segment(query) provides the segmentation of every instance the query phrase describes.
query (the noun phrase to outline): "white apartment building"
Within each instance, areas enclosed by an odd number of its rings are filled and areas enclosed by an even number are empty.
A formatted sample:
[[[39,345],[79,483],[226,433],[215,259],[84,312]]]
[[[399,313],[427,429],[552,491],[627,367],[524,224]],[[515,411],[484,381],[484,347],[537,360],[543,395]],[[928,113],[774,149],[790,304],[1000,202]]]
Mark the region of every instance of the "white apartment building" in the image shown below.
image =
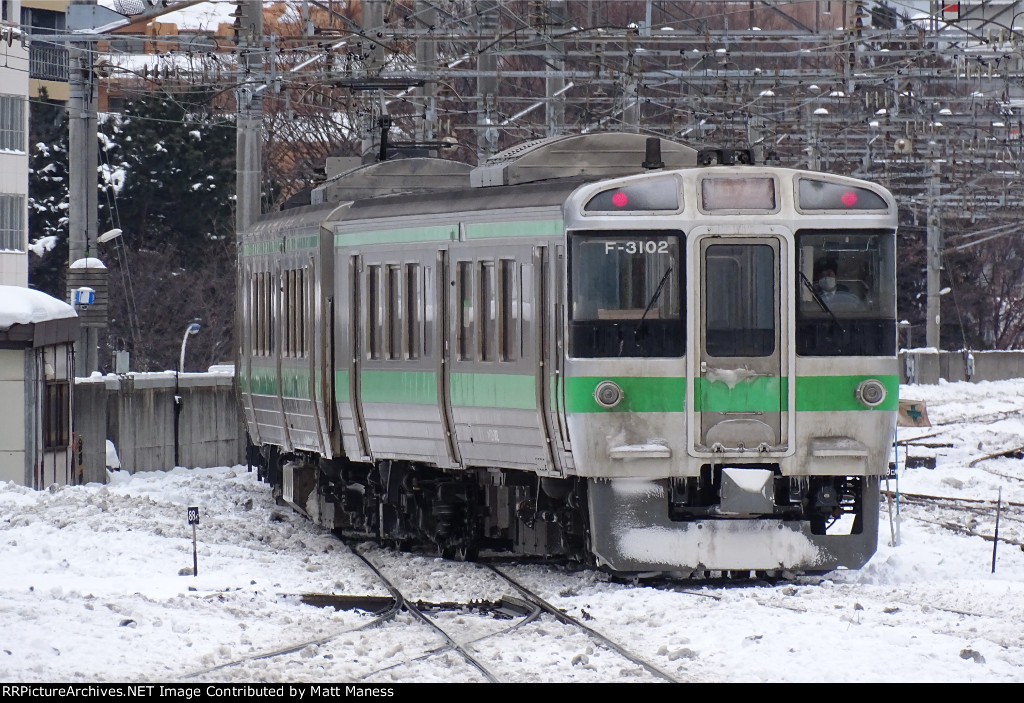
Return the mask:
[[[66,4],[39,0],[0,0],[0,480],[40,488],[55,484],[70,484],[82,481],[81,464],[72,448],[75,438],[71,411],[74,391],[74,340],[78,337],[79,321],[73,306],[28,287],[27,233],[29,148],[28,137],[30,95],[37,95],[40,77],[59,81],[62,56],[59,49],[47,45],[30,60],[30,46],[21,28],[27,17],[34,28],[62,23]]]
[[[27,286],[28,121],[29,71],[29,48],[20,28],[21,0],[0,0],[0,285]]]

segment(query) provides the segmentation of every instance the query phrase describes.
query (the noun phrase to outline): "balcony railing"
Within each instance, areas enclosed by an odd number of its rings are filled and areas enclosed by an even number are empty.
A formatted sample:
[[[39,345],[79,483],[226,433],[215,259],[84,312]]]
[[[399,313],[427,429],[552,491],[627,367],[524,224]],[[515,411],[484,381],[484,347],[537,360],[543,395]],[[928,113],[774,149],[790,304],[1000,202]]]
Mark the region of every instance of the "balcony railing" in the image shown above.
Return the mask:
[[[29,48],[29,57],[30,63],[29,72],[30,78],[35,79],[68,82],[68,49],[60,47],[32,44]]]

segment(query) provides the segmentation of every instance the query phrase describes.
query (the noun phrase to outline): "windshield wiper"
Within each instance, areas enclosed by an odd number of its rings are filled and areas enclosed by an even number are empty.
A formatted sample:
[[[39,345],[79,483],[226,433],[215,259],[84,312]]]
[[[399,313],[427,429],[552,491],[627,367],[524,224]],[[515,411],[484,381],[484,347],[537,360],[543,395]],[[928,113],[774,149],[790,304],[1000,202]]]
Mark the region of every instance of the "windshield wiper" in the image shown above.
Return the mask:
[[[844,329],[831,309],[814,289],[814,287],[801,270],[798,270],[798,274],[803,284],[811,294],[813,298],[820,308],[830,316],[833,323],[838,327],[841,332],[845,333]]]
[[[635,340],[641,338],[644,333],[647,315],[659,297],[674,267],[670,265],[662,277],[645,308],[634,336]]]
[[[670,265],[661,279],[650,300],[644,310],[641,320],[641,327],[645,321],[647,315],[650,310],[659,297],[666,282],[673,269],[671,265]]]

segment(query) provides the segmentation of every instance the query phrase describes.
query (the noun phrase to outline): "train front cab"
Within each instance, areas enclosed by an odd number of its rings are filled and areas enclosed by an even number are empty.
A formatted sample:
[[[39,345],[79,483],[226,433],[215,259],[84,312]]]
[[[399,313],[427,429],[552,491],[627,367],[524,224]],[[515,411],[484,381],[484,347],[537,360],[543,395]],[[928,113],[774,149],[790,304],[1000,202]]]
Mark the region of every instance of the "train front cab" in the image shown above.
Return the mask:
[[[666,572],[774,570],[819,571],[863,565],[876,549],[879,481],[887,468],[898,392],[895,358],[894,261],[895,207],[888,192],[862,182],[805,172],[751,167],[743,171],[721,168],[637,177],[610,188],[605,184],[580,190],[566,208],[569,230],[569,342],[565,394],[576,472],[588,476],[592,550],[600,562],[619,572]],[[826,264],[840,269],[838,291],[821,291],[816,280]],[[643,202],[644,212],[615,213],[616,202]],[[678,197],[638,195],[676,185]]]

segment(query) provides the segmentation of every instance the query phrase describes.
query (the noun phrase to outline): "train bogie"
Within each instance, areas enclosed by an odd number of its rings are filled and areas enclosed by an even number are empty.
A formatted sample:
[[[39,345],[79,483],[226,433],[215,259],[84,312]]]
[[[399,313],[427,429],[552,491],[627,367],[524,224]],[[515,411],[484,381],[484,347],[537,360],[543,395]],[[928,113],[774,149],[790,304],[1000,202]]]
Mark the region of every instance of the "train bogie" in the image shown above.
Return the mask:
[[[862,181],[803,171],[747,165],[696,167],[707,159],[681,146],[625,134],[540,141],[471,173],[467,186],[364,199],[260,221],[241,248],[242,396],[250,435],[279,466],[268,472],[284,500],[329,527],[466,558],[484,549],[581,559],[624,573],[826,569],[861,566],[877,541],[879,478],[887,469],[896,409],[894,276],[896,209],[888,192]],[[285,308],[297,290],[309,296],[300,322]],[[272,362],[259,357],[263,342],[275,349]],[[671,164],[659,168],[658,146]]]

